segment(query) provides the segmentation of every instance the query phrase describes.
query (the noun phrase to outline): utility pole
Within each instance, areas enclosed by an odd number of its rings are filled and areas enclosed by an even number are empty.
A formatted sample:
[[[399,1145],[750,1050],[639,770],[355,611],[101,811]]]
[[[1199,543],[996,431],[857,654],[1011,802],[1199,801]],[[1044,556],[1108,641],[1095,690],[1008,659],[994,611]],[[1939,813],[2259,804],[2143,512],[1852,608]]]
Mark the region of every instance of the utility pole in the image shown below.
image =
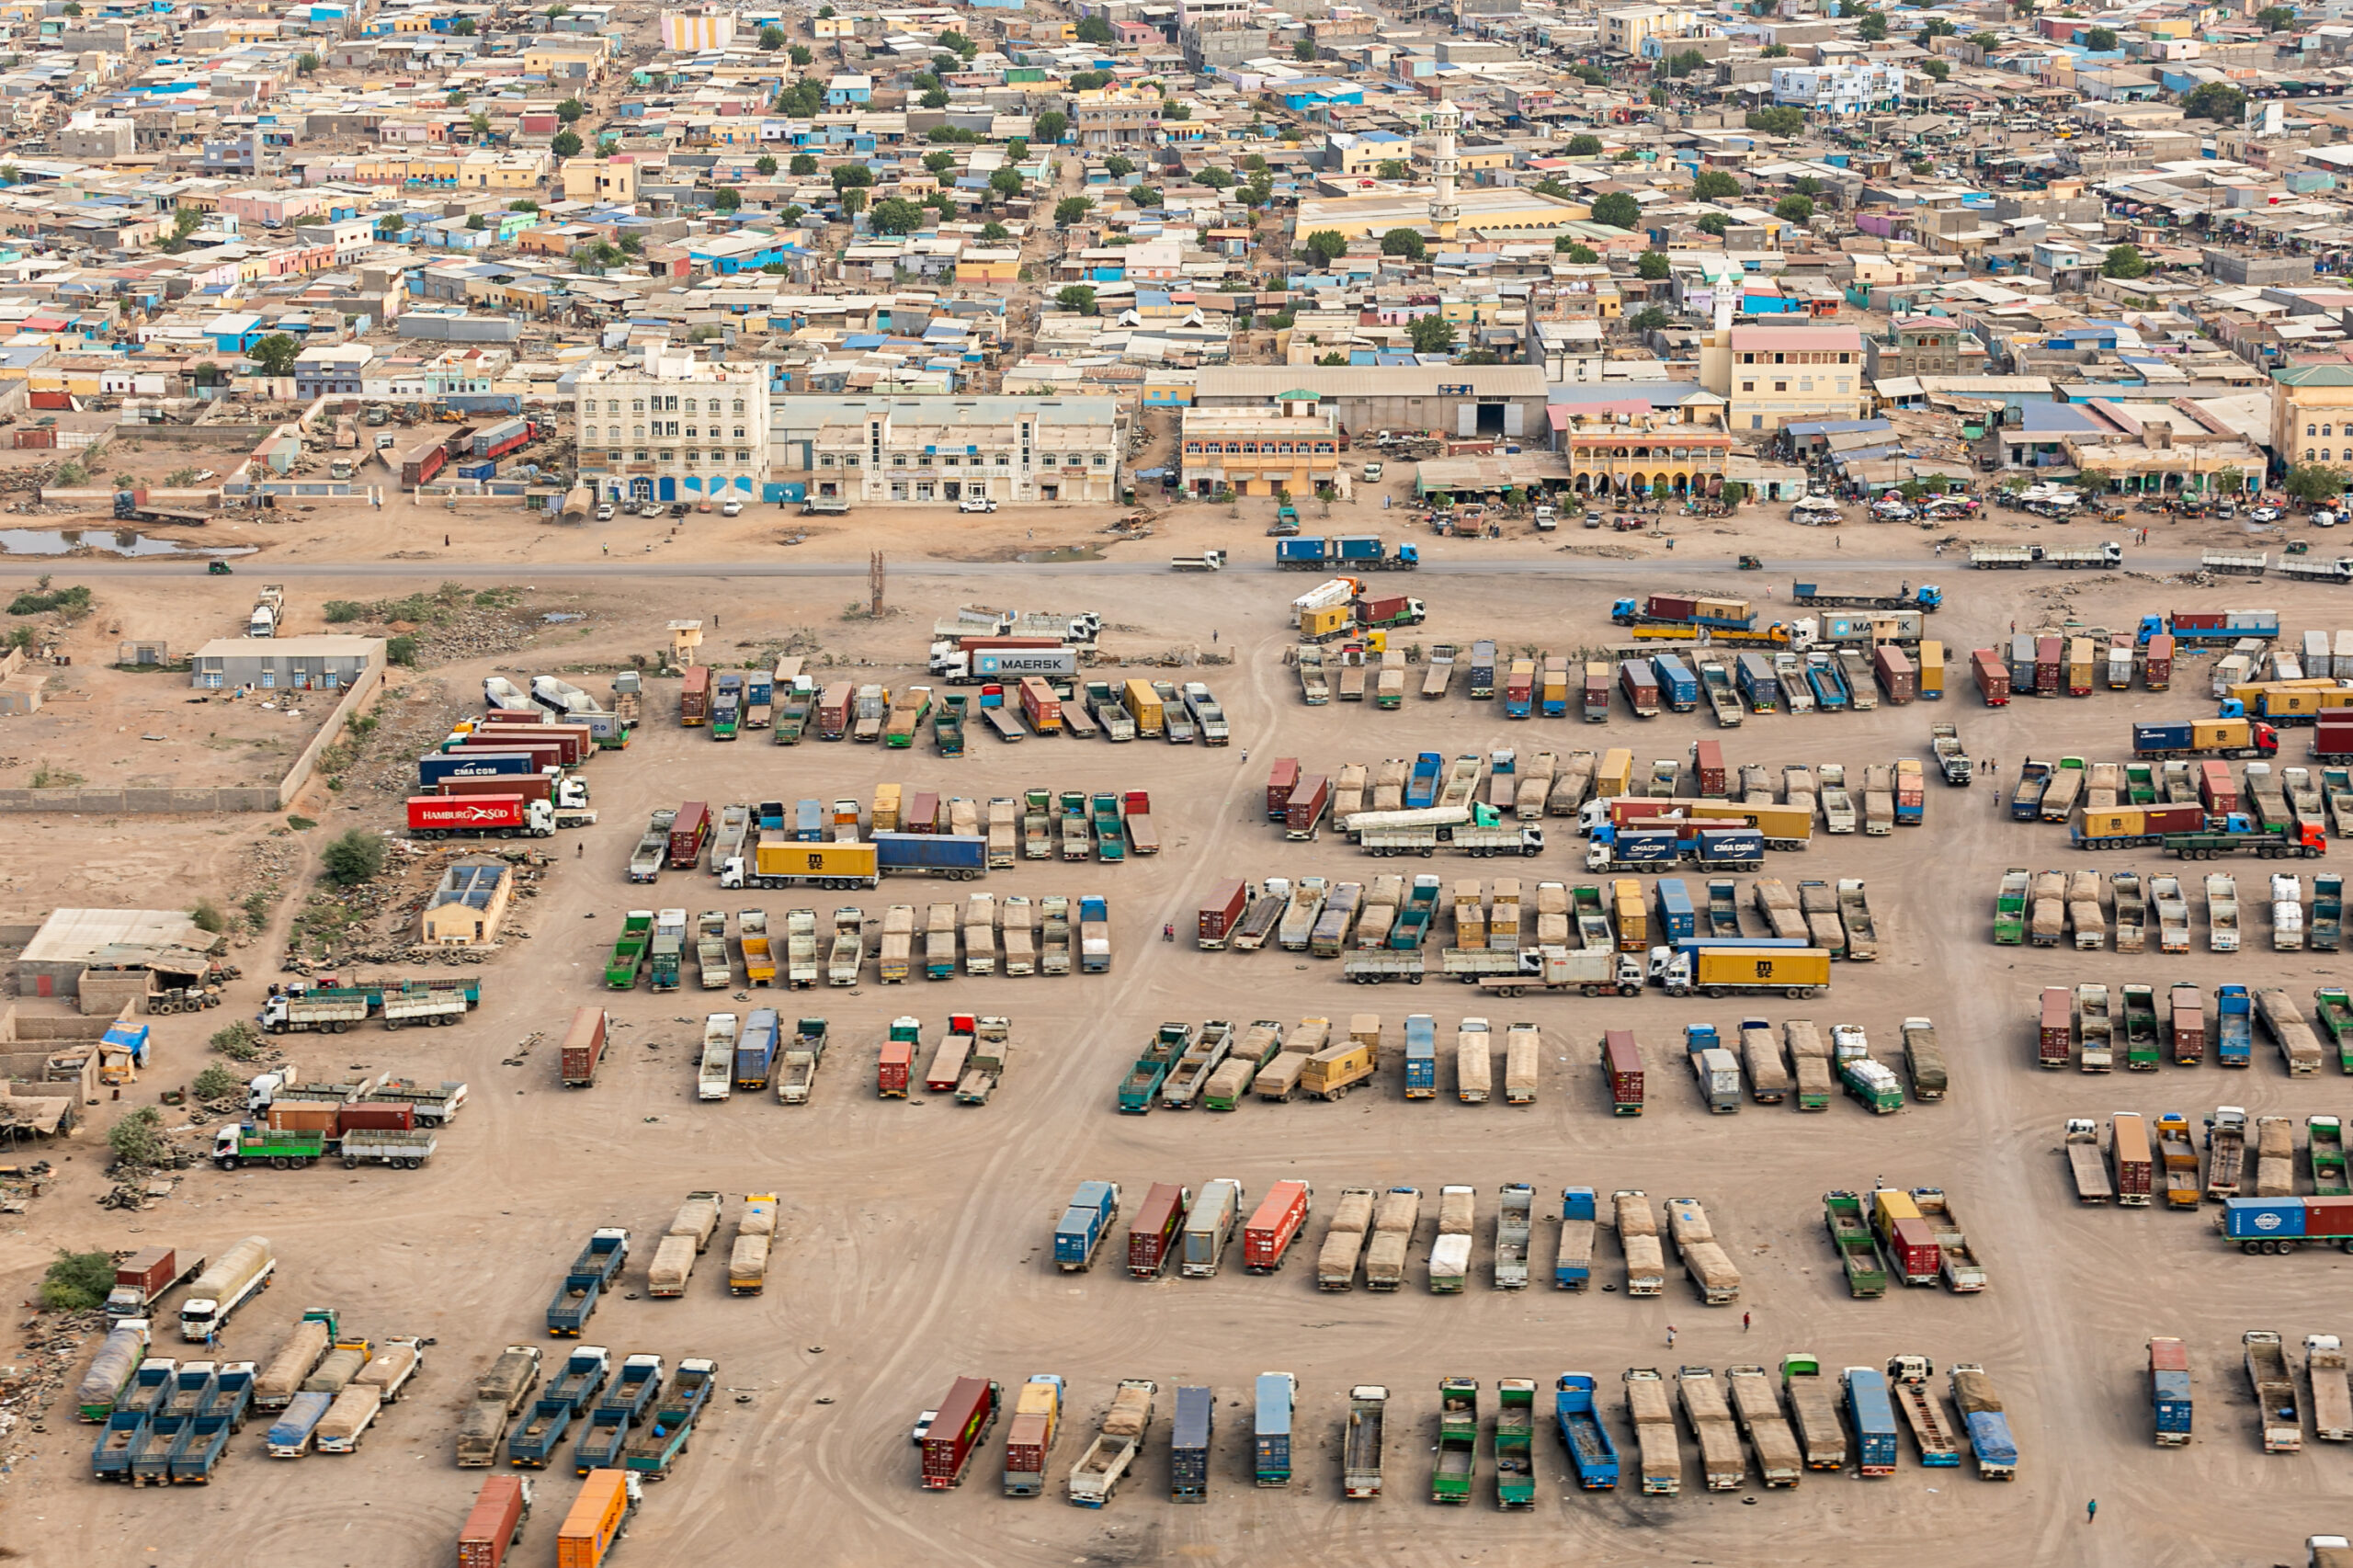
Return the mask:
[[[870,553],[870,617],[878,619],[883,614],[886,574],[883,554],[878,551]]]

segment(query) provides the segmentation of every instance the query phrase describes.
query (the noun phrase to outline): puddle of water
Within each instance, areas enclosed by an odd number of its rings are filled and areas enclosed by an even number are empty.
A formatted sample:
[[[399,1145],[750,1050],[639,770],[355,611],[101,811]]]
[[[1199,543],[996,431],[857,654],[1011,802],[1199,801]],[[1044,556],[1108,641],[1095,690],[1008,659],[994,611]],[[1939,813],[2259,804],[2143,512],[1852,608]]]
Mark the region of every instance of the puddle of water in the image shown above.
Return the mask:
[[[1106,559],[1100,547],[1092,544],[1019,552],[1015,560],[1026,563],[1061,563],[1101,561]]]
[[[244,546],[189,549],[173,540],[153,538],[133,530],[0,528],[0,554],[35,556],[67,554],[77,549],[96,550],[128,558],[181,557],[194,559],[240,556],[254,553],[256,547]]]

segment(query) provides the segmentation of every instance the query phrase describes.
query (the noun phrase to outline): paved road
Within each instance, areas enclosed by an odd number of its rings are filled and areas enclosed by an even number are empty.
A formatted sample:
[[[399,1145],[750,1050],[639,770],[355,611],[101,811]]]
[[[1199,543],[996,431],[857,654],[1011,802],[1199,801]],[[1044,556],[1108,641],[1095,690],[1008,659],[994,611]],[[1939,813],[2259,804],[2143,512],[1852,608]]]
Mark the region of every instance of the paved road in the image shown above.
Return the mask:
[[[571,578],[865,578],[869,567],[858,562],[798,563],[679,560],[639,557],[568,562],[258,562],[243,574],[270,578],[339,577],[513,581]],[[1386,580],[1408,582],[1412,576],[1497,574],[1657,580],[1663,569],[1732,570],[1733,557],[1692,551],[1665,558],[1427,560],[1415,574]],[[889,569],[893,577],[1113,576],[1169,574],[1165,558],[1055,563],[891,561]],[[1971,570],[1962,560],[1904,562],[1835,556],[1830,558],[1770,562],[1760,581],[1853,574],[1899,577],[1917,574],[1917,581],[1949,580]],[[66,569],[78,575],[186,577],[204,574],[201,563],[50,557],[0,557],[0,576],[33,577]],[[2147,574],[2194,572],[2201,565],[2197,556],[2131,556],[2123,569]],[[1223,574],[1271,574],[1280,570],[1268,562],[1230,563]]]

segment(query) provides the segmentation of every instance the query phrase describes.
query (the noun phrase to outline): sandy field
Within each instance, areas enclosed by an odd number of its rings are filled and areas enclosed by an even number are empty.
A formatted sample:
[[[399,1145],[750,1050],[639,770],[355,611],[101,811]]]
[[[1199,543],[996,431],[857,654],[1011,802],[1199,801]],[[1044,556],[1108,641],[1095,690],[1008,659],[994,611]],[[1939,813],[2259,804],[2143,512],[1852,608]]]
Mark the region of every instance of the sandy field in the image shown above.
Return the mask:
[[[231,1323],[222,1355],[263,1360],[304,1306],[333,1304],[358,1333],[435,1336],[425,1372],[355,1456],[270,1462],[250,1426],[210,1493],[99,1487],[71,1412],[12,1435],[0,1528],[20,1553],[105,1567],[284,1555],[368,1566],[440,1563],[482,1477],[453,1468],[449,1439],[474,1378],[506,1343],[542,1343],[541,1305],[591,1228],[630,1226],[640,1250],[585,1338],[614,1352],[715,1357],[723,1390],[674,1476],[654,1488],[617,1562],[722,1561],[790,1530],[811,1564],[1267,1562],[1882,1562],[1894,1542],[1915,1562],[2288,1562],[2306,1535],[2351,1524],[2335,1450],[2265,1458],[2237,1354],[2243,1330],[2348,1334],[2338,1255],[2250,1258],[2224,1249],[2201,1214],[2077,1206],[2058,1149],[2064,1119],[2117,1112],[2353,1113],[2337,1072],[2294,1083],[2261,1046],[2250,1073],[2166,1066],[2148,1079],[2042,1072],[2032,1062],[2039,988],[2082,981],[2316,985],[2342,975],[2332,955],[2272,955],[2259,911],[2239,956],[2177,959],[1994,947],[1989,915],[2003,868],[2080,865],[2057,827],[2010,823],[1995,788],[1929,785],[1927,825],[1768,858],[1771,876],[1869,879],[1882,954],[1814,1001],[1484,999],[1470,990],[1343,987],[1330,960],[1194,949],[1193,911],[1221,878],[1414,872],[1584,881],[1582,846],[1561,827],[1534,860],[1376,862],[1336,837],[1288,845],[1260,810],[1270,756],[1328,766],[1395,755],[1631,746],[1641,766],[1715,734],[1733,765],[1926,757],[1930,722],[1955,722],[1977,758],[2123,757],[2131,720],[2204,711],[2205,659],[2186,659],[2172,689],[1984,709],[1960,682],[1941,703],[1715,727],[1707,715],[1515,723],[1467,699],[1305,710],[1285,663],[1285,602],[1312,578],[1155,571],[1167,553],[1214,545],[1262,562],[1261,516],[1192,506],[1102,566],[1023,567],[1019,551],[1091,541],[1104,517],[892,519],[776,548],[780,515],[572,531],[459,513],[444,551],[404,512],[267,526],[302,631],[326,598],[403,596],[445,580],[534,585],[522,606],[588,618],[396,682],[392,700],[459,712],[487,673],[617,664],[654,647],[668,619],[704,619],[707,657],[745,659],[802,630],[866,679],[901,682],[932,618],[964,601],[1105,613],[1111,653],[1199,648],[1234,730],[1227,750],[971,737],[963,758],[679,729],[670,683],[654,682],[635,744],[587,765],[599,822],[560,856],[521,941],[484,969],[485,1004],[460,1029],[290,1040],[304,1067],[467,1079],[473,1097],[424,1171],[195,1172],[162,1207],[127,1215],[91,1205],[103,1184],[86,1131],[59,1181],[0,1240],[6,1286],[22,1301],[55,1247],[274,1241],[278,1284]],[[972,886],[896,879],[873,893],[722,892],[707,871],[632,888],[622,867],[650,810],[681,801],[864,797],[881,780],[983,799],[1039,787],[1151,790],[1164,853],[1114,867],[1026,861],[979,884],[995,894],[1104,893],[1115,917],[1110,975],[879,985],[794,994],[601,990],[603,954],[631,907],[784,911],[961,898]],[[1801,1349],[1836,1368],[1912,1354],[1987,1366],[2006,1398],[2023,1463],[2010,1486],[1904,1459],[1887,1481],[1809,1473],[1796,1492],[1704,1493],[1688,1431],[1683,1496],[1578,1493],[1549,1424],[1540,1427],[1536,1509],[1499,1516],[1483,1441],[1473,1506],[1453,1516],[1426,1501],[1441,1377],[1512,1378],[1594,1373],[1624,1450],[1623,1369],[1771,1363]],[[1655,587],[1780,594],[1805,561],[1946,586],[1935,633],[1962,651],[2066,606],[2085,623],[2123,627],[2148,610],[2276,605],[2290,629],[2353,624],[2353,602],[2304,585],[2177,585],[2142,574],[1972,574],[1915,530],[1849,525],[1843,543],[1754,515],[1731,525],[1671,519],[1680,540],[1585,531],[1435,544],[1434,570],[1381,583],[1429,601],[1416,642],[1598,644],[1611,597]],[[1319,1294],[1309,1268],[1142,1284],[1108,1263],[1081,1276],[1054,1271],[1051,1229],[1077,1181],[1118,1180],[1131,1210],[1153,1181],[1313,1182],[1312,1244],[1343,1187],[1415,1184],[1432,1195],[1403,1292]],[[1745,1280],[1736,1306],[1706,1308],[1678,1275],[1653,1300],[1545,1288],[1554,1226],[1537,1225],[1539,1284],[1519,1294],[1487,1288],[1494,1190],[1519,1180],[1546,1199],[1569,1185],[1701,1198]],[[1865,1025],[1883,1060],[1909,1014],[1932,1016],[1952,1063],[1949,1097],[1875,1119],[1844,1098],[1820,1117],[1759,1105],[1709,1117],[1679,1060],[1683,1024],[1798,1016]],[[1379,1012],[1389,1051],[1377,1081],[1339,1101],[1118,1116],[1115,1085],[1160,1020],[1346,1017]],[[14,835],[6,907],[233,894],[234,855],[278,823],[47,823]],[[1821,1232],[1820,1195],[1881,1182],[1945,1187],[1992,1275],[1981,1296],[1914,1289],[1852,1301]],[[922,1493],[907,1428],[962,1373],[1015,1384],[1038,1370],[1063,1374],[1072,1393],[1042,1499],[999,1496],[1003,1421],[957,1493]],[[1401,1027],[1413,1011],[1541,1024],[1547,1058],[1534,1107],[1403,1099]],[[692,1062],[704,1009],[825,1017],[835,1042],[809,1107],[694,1101]],[[1006,1015],[1017,1044],[1005,1085],[985,1108],[873,1095],[874,1060],[891,1018],[915,1015],[930,1040],[957,1011]],[[1155,1378],[1162,1394],[1144,1458],[1108,1509],[1068,1508],[1061,1486],[1120,1378]],[[241,614],[252,567],[225,581],[175,568],[90,566],[104,611],[182,631]],[[731,1214],[682,1301],[641,1299],[654,1236],[694,1188],[725,1191]],[[1250,1379],[1276,1368],[1299,1377],[1298,1478],[1287,1492],[1250,1486]],[[1166,1501],[1168,1426],[1176,1385],[1199,1382],[1219,1396],[1211,1505]],[[1337,1438],[1350,1384],[1392,1390],[1386,1497],[1341,1501]],[[2196,1380],[2198,1440],[2184,1450],[2152,1446],[2143,1348],[2152,1334],[2186,1339]],[[723,1256],[743,1193],[780,1193],[783,1242],[765,1296],[728,1297]],[[1477,1187],[1481,1234],[1467,1294],[1422,1288],[1437,1187]],[[575,1006],[605,1004],[617,1025],[604,1076],[588,1091],[557,1086],[553,1046]],[[1610,1117],[1596,1043],[1617,1027],[1635,1029],[1651,1070],[1646,1114]],[[215,1017],[159,1020],[160,1060],[124,1105],[194,1074]],[[516,1562],[544,1564],[575,1479],[549,1471]],[[870,547],[892,559],[892,618],[846,622]],[[316,832],[392,822],[393,796],[359,790]],[[2226,530],[2161,525],[2148,556],[2177,561]],[[234,1004],[250,1012],[275,964],[257,942]],[[846,579],[815,585],[754,574],[778,560]],[[1337,509],[1326,530],[1373,527],[1370,501]],[[2098,857],[2100,869],[2171,869],[2146,854]],[[1602,1239],[1596,1278],[1623,1278],[1615,1240]],[[2026,535],[2004,512],[1979,537]],[[1778,569],[1730,571],[1742,549]]]

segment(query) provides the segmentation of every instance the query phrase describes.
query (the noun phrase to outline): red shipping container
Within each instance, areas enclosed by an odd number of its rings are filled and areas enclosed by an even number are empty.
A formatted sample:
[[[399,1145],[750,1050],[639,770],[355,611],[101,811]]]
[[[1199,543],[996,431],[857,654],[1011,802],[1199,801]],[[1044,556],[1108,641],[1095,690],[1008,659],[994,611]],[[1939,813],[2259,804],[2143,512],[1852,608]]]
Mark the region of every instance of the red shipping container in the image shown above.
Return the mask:
[[[518,795],[527,800],[546,800],[551,798],[552,776],[544,773],[495,775],[488,777],[444,779],[438,787],[442,796],[452,798],[503,794]]]
[[[407,824],[412,832],[431,834],[509,829],[520,826],[524,819],[524,800],[518,795],[511,794],[452,798],[438,797],[411,797],[407,802]]]
[[[584,1006],[577,1009],[561,1048],[561,1080],[566,1086],[585,1086],[592,1085],[605,1048],[608,1017],[602,1007]]]
[[[909,1093],[913,1047],[911,1041],[891,1040],[882,1044],[878,1070],[878,1091],[880,1097],[907,1097]]]
[[[2202,992],[2194,984],[2175,984],[2170,990],[2169,1007],[2175,1060],[2180,1064],[2195,1065],[2202,1060],[2204,1050],[2204,1014]]]
[[[939,797],[936,791],[916,791],[911,798],[902,816],[903,830],[913,833],[934,834],[938,833]]]
[[[415,1125],[415,1107],[413,1103],[403,1101],[363,1101],[340,1106],[337,1131],[347,1133],[354,1131],[414,1131]]]
[[[673,869],[692,869],[699,863],[702,848],[711,833],[711,819],[706,804],[700,801],[683,802],[672,824],[669,835],[666,865]]]
[[[1247,908],[1247,888],[1241,881],[1227,881],[1219,884],[1198,912],[1197,936],[1199,947],[1205,950],[1218,950],[1224,949],[1229,935]]]
[[[1329,779],[1324,775],[1311,775],[1302,778],[1287,804],[1285,817],[1287,836],[1306,836],[1313,830],[1329,803]]]
[[[1652,595],[1646,601],[1646,614],[1654,619],[1665,620],[1688,621],[1696,617],[1697,602],[1695,597],[1671,595]]]
[[[2353,1238],[2353,1198],[2314,1196],[2305,1199],[2306,1238]]]
[[[561,760],[568,767],[585,762],[594,748],[594,739],[585,724],[520,724],[509,722],[498,724],[481,723],[464,738],[467,744],[489,744],[503,749],[523,744],[554,742],[563,748]]]
[[[1154,1183],[1149,1190],[1130,1228],[1128,1238],[1128,1268],[1132,1277],[1149,1279],[1160,1276],[1181,1233],[1189,1208],[1189,1191],[1178,1184]]]
[[[2039,1064],[2046,1068],[2063,1068],[2070,1061],[2072,1051],[2072,992],[2064,987],[2050,987],[2042,990],[2039,1038]]]
[[[2007,670],[1992,649],[1979,649],[1972,652],[1972,662],[1977,687],[1985,704],[1990,707],[2006,706],[2010,699],[2010,683]]]
[[[2324,718],[2317,722],[2312,752],[2315,758],[2335,759],[2353,756],[2353,720]]]
[[[460,737],[448,750],[451,752],[483,752],[500,755],[523,755],[531,758],[533,771],[544,772],[560,768],[564,765],[565,743],[555,738],[527,735],[513,736],[506,732],[485,735]]]
[[[1627,1030],[1608,1030],[1605,1036],[1602,1062],[1610,1083],[1614,1114],[1639,1115],[1643,1111],[1644,1089],[1642,1060],[1631,1032]]]
[[[1406,596],[1384,596],[1380,597],[1358,600],[1357,617],[1359,624],[1375,624],[1392,619],[1405,610],[1408,601]]]
[[[1727,776],[1720,742],[1710,739],[1695,742],[1692,752],[1700,796],[1710,798],[1723,798],[1727,792]]]
[[[817,712],[819,738],[837,742],[847,734],[850,724],[850,711],[854,698],[854,688],[848,682],[837,682],[825,687],[819,695]]]
[[[1271,767],[1266,793],[1266,812],[1269,821],[1281,822],[1287,820],[1287,805],[1290,795],[1300,780],[1300,764],[1296,758],[1285,757],[1276,759]]]
[[[569,760],[575,762],[585,761],[594,749],[595,740],[590,726],[584,722],[554,720],[543,715],[536,719],[516,710],[494,710],[486,711],[476,724],[474,733],[518,733],[537,738],[554,738],[563,740],[574,749]]]
[[[486,1479],[460,1529],[458,1544],[458,1568],[500,1568],[511,1545],[520,1534],[525,1517],[524,1481],[516,1475],[499,1474]]]
[[[2219,760],[2208,760],[2200,763],[2200,798],[2210,814],[2222,815],[2236,812],[2240,808],[2239,790],[2227,764]]]
[[[1245,1224],[1244,1233],[1244,1262],[1248,1272],[1265,1274],[1279,1270],[1309,1210],[1313,1188],[1306,1183],[1290,1179],[1274,1184]]]
[[[1893,705],[1911,703],[1916,696],[1916,669],[1902,648],[1893,643],[1880,643],[1873,647],[1872,659],[1880,682]]]
[[[1893,1221],[1893,1234],[1888,1240],[1890,1253],[1908,1283],[1934,1284],[1940,1269],[1940,1251],[1926,1220],[1913,1217],[1899,1217]]]
[[[922,1448],[922,1485],[926,1489],[947,1489],[960,1484],[969,1460],[983,1439],[995,1416],[998,1399],[997,1386],[983,1378],[960,1377],[942,1403]]]
[[[2202,808],[2189,805],[2169,806],[2144,807],[2143,815],[2144,833],[2156,835],[2202,832],[2206,826],[2206,815]]]
[[[1025,719],[1033,732],[1040,733],[1056,733],[1063,728],[1061,702],[1053,688],[1041,678],[1031,676],[1023,678],[1019,687],[1020,702]]]
[[[2168,689],[2177,641],[2170,633],[2160,633],[2152,636],[2143,653],[2143,672],[2144,684],[2149,690],[2157,691]]]
[[[2224,612],[2175,612],[2170,618],[2170,624],[2177,630],[2221,630],[2225,624]]]
[[[2035,695],[2056,697],[2063,688],[2064,675],[2064,646],[2063,638],[2054,636],[2038,637],[2035,646]]]

